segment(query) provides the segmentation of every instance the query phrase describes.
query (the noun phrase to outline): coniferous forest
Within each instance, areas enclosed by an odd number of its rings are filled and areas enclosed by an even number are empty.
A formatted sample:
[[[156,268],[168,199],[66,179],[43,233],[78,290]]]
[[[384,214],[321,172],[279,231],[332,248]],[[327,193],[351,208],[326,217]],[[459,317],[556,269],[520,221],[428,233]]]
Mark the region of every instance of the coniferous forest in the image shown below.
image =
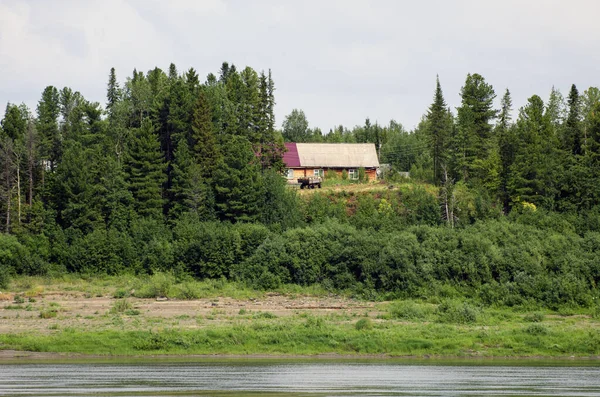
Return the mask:
[[[558,90],[531,96],[522,108],[514,110],[509,89],[498,93],[480,74],[468,74],[460,91],[461,105],[455,109],[448,108],[439,79],[433,87],[432,103],[413,132],[392,119],[386,126],[369,121],[350,129],[340,125],[326,133],[310,127],[303,110],[292,110],[278,130],[274,114],[276,88],[272,74],[223,63],[219,71],[202,80],[193,68],[182,73],[172,63],[166,72],[158,68],[119,80],[114,69],[108,73],[106,103],[89,102],[73,88],[45,87],[35,109],[9,103],[0,123],[0,288],[16,275],[107,274],[150,274],[167,271],[179,276],[235,280],[263,290],[287,284],[314,285],[369,298],[420,297],[470,297],[485,303],[513,306],[531,303],[555,308],[563,305],[596,306],[600,268],[600,90],[593,86],[580,92],[574,84],[565,98]],[[365,191],[327,190],[301,196],[282,179],[284,142],[373,142],[386,169],[384,180]]]

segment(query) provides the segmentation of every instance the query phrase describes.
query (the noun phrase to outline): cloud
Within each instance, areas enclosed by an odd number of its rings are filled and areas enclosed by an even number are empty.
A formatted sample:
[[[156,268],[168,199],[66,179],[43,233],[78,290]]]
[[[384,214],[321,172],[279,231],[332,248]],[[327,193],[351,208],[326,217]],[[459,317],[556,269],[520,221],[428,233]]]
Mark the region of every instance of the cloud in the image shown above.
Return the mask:
[[[582,90],[597,83],[597,65],[600,60],[599,28],[595,20],[600,11],[600,3],[590,0],[541,0],[492,2],[469,0],[394,1],[324,0],[287,1],[273,0],[182,0],[169,2],[154,0],[60,1],[45,2],[0,0],[0,107],[8,101],[23,102],[34,108],[45,85],[69,86],[90,99],[103,103],[109,68],[115,67],[121,82],[135,69],[146,71],[156,66],[166,69],[173,61],[181,72],[193,66],[201,76],[217,71],[223,60],[261,70],[272,69],[276,87],[278,125],[293,108],[304,109],[311,125],[327,130],[338,123],[351,127],[369,117],[384,124],[393,118],[410,128],[416,125],[432,100],[436,73],[440,77],[447,101],[453,108],[460,104],[459,92],[467,73],[479,72],[496,88],[499,98],[506,87],[511,89],[516,109],[535,93],[546,99],[552,85],[567,91],[572,82]]]

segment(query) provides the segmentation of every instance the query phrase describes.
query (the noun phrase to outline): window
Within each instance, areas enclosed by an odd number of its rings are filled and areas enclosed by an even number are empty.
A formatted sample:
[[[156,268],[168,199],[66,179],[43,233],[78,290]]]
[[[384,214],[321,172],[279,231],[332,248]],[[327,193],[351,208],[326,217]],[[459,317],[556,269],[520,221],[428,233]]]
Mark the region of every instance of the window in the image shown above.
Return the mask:
[[[349,169],[348,172],[348,178],[351,180],[358,180],[359,178],[359,174],[357,169]]]
[[[292,169],[287,169],[285,173],[286,178],[289,179],[293,179],[294,177],[294,170]]]
[[[324,170],[322,169],[315,169],[314,172],[314,176],[317,177],[324,177]]]

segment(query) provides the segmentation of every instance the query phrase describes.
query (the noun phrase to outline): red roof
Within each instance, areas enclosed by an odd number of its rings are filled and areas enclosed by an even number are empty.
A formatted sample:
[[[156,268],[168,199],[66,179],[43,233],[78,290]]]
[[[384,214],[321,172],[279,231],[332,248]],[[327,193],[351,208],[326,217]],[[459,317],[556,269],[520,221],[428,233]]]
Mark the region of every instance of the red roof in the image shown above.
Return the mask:
[[[285,142],[286,151],[283,156],[283,161],[286,167],[299,167],[301,166],[298,152],[297,148],[296,143],[290,142]]]

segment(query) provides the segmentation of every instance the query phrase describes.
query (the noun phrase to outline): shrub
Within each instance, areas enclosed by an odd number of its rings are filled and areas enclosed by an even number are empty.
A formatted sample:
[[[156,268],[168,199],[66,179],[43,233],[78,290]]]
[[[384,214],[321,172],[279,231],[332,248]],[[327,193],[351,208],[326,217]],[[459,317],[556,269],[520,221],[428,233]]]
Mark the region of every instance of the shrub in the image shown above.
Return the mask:
[[[390,314],[393,318],[409,320],[418,320],[423,319],[427,316],[425,311],[418,305],[411,301],[402,301],[394,303],[390,306],[389,311]]]
[[[325,174],[325,179],[328,180],[334,180],[338,178],[338,175],[336,171],[332,169],[328,169],[326,173]]]
[[[126,299],[120,299],[116,301],[115,301],[109,311],[112,314],[116,314],[123,313],[133,308],[130,302]]]
[[[544,315],[541,313],[533,313],[529,314],[524,317],[524,321],[529,322],[538,323],[543,321],[544,319]]]
[[[477,320],[478,310],[466,302],[461,304],[449,301],[443,301],[438,307],[436,311],[437,319],[440,322],[448,323],[467,324],[475,323]]]
[[[148,298],[169,297],[172,288],[175,281],[174,277],[171,273],[159,272],[146,279],[142,280],[142,284],[137,288],[135,290],[133,296],[140,298]]]
[[[117,290],[116,290],[113,296],[114,298],[121,299],[129,297],[131,295],[131,291],[127,289],[119,289]]]
[[[172,294],[175,298],[185,300],[190,300],[199,299],[201,296],[198,286],[193,282],[185,282],[174,286]]]
[[[44,319],[56,318],[58,313],[56,309],[51,309],[49,310],[45,310],[40,312],[39,317],[43,319]]]
[[[373,328],[373,326],[372,322],[370,318],[360,318],[355,324],[355,329],[358,330],[368,330]]]
[[[4,289],[8,288],[8,286],[10,282],[10,277],[9,273],[8,268],[4,267],[5,266],[0,265],[0,288]]]
[[[525,330],[525,332],[531,335],[544,335],[548,334],[548,328],[541,324],[530,324]]]
[[[274,319],[278,317],[274,314],[270,312],[258,312],[253,315],[253,318],[258,319]]]

